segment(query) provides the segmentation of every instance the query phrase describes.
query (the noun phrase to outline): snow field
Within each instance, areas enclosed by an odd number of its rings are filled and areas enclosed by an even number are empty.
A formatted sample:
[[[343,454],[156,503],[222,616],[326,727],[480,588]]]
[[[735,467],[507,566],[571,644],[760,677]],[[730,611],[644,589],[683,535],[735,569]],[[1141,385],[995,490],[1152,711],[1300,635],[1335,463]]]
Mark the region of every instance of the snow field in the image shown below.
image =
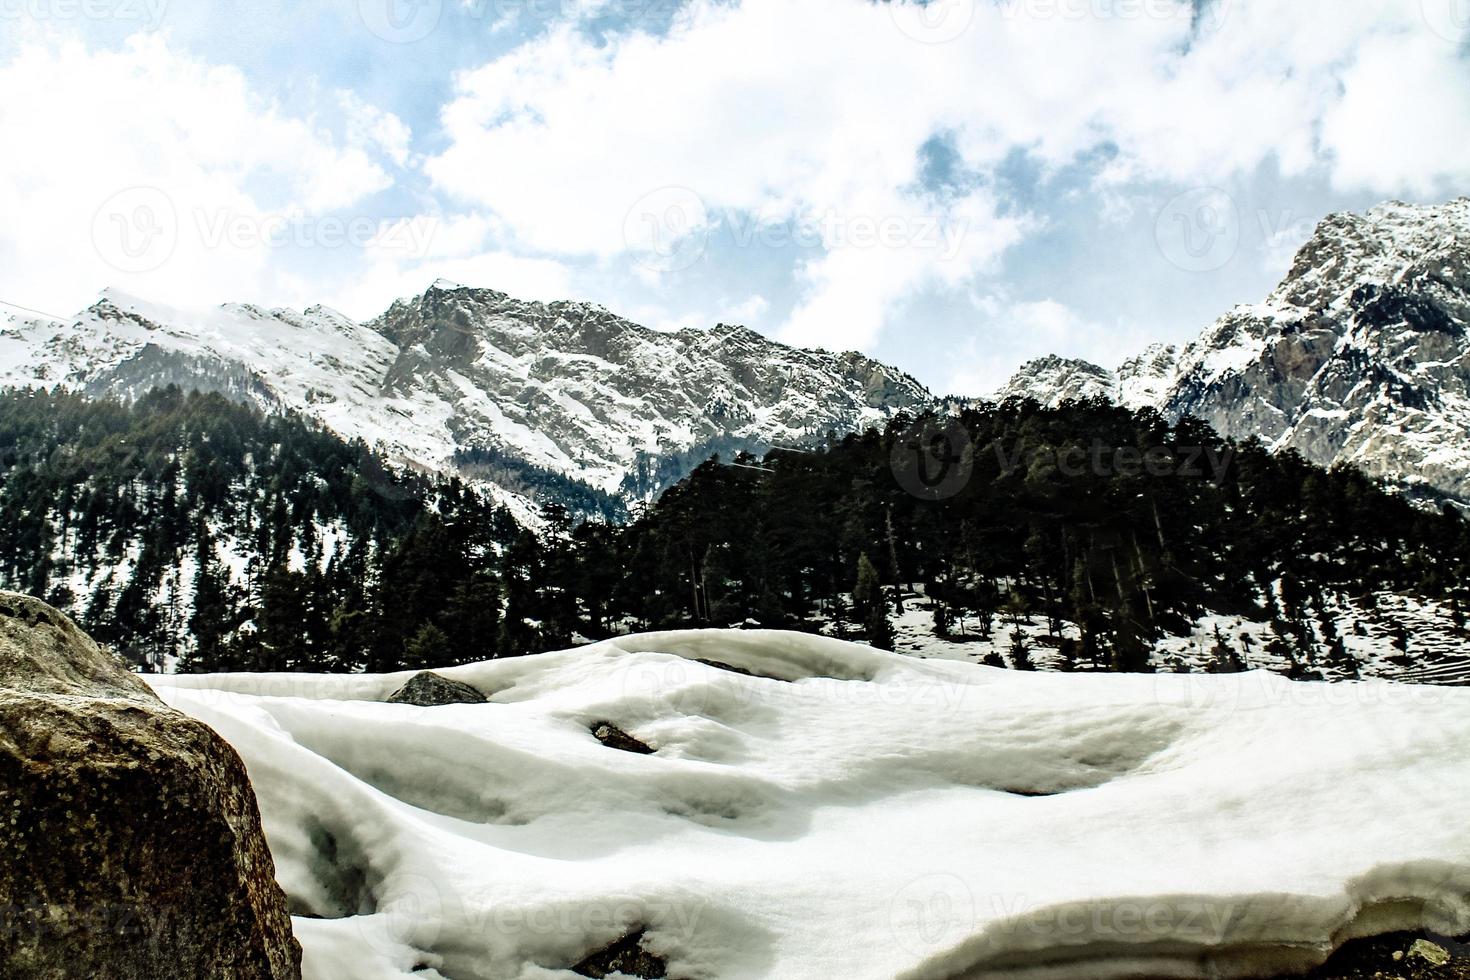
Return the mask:
[[[646,928],[645,947],[669,959],[669,976],[694,980],[1002,977],[1261,976],[1314,963],[1355,934],[1412,926],[1447,936],[1470,932],[1470,691],[1387,683],[1295,684],[1268,672],[1216,676],[1026,673],[896,655],[826,638],[759,631],[700,631],[627,637],[568,651],[442,670],[492,696],[491,704],[421,708],[380,703],[410,676],[229,675],[149,678],[167,702],[215,727],[246,759],[312,980],[548,980],[624,934]],[[658,749],[642,756],[602,746],[589,730],[607,721]]]

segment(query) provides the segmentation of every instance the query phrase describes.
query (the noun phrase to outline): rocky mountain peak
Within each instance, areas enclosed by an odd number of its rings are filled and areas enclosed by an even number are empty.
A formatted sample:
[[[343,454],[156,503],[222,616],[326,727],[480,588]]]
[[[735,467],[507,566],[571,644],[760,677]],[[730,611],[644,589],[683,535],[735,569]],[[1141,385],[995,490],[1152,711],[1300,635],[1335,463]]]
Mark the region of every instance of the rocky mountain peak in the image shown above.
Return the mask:
[[[1077,400],[1094,397],[1115,398],[1117,394],[1117,381],[1113,372],[1085,360],[1049,355],[1026,362],[995,396],[999,401],[1009,397],[1028,397],[1050,406],[1069,399]]]
[[[468,459],[488,459],[508,503],[520,507],[519,493],[584,481],[598,492],[637,498],[656,491],[710,455],[880,425],[895,413],[932,404],[932,395],[912,377],[864,356],[790,348],[740,326],[660,332],[627,320],[594,303],[525,301],[504,293],[440,280],[363,324],[322,306],[300,312],[240,304],[187,312],[111,293],[69,323],[21,326],[0,339],[0,384],[60,383],[98,394],[136,396],[159,382],[218,392],[274,410],[298,410],[348,438],[362,438],[407,465],[457,471]],[[485,481],[483,466],[466,474]]]
[[[1470,197],[1435,206],[1390,202],[1360,214],[1335,214],[1323,220],[1297,254],[1286,277],[1262,304],[1238,306],[1221,317],[1181,350],[1158,344],[1110,371],[1083,361],[1048,356],[1026,364],[1002,390],[1001,395],[1028,395],[1048,404],[1101,392],[1131,407],[1153,406],[1171,417],[1198,416],[1229,437],[1262,439],[1275,450],[1293,449],[1323,466],[1347,461],[1412,493],[1443,494],[1470,501]]]
[[[1439,280],[1450,287],[1463,289],[1467,281],[1467,248],[1470,244],[1470,198],[1460,198],[1443,205],[1429,206],[1390,202],[1371,209],[1364,214],[1344,213],[1327,216],[1298,252],[1287,275],[1267,302],[1316,311],[1349,304],[1354,290],[1368,283],[1383,286],[1422,279]]]

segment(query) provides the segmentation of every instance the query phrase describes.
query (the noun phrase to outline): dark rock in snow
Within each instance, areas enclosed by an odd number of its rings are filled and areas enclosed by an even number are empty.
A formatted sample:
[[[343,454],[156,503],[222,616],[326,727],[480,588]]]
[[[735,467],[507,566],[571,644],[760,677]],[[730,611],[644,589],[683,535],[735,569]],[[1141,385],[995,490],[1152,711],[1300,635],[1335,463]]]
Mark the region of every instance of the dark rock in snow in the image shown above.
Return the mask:
[[[641,754],[652,754],[657,750],[608,722],[600,722],[593,725],[591,730],[595,738],[604,745],[616,749]]]
[[[646,931],[640,930],[623,937],[591,955],[572,968],[572,972],[599,980],[614,975],[643,978],[647,980],[665,980],[667,972],[666,960],[643,949],[642,944]]]
[[[753,678],[777,681],[783,683],[791,683],[790,679],[778,677],[768,674],[758,673],[754,671],[718,661],[709,659],[697,658],[696,662],[714,668]]]
[[[1420,980],[1466,980],[1470,977],[1470,936],[1454,940],[1436,936],[1427,939],[1424,933],[1393,933],[1348,941],[1322,966],[1304,975],[1304,980]]]
[[[388,699],[388,703],[413,705],[421,707],[428,707],[466,703],[486,703],[488,699],[477,689],[467,684],[447,678],[433,672],[425,671],[417,674]]]
[[[30,597],[0,591],[0,915],[0,976],[38,980],[162,980],[299,980],[301,956],[261,828],[257,805],[242,762],[234,750],[206,726],[165,706],[139,678],[129,673],[62,614]]]

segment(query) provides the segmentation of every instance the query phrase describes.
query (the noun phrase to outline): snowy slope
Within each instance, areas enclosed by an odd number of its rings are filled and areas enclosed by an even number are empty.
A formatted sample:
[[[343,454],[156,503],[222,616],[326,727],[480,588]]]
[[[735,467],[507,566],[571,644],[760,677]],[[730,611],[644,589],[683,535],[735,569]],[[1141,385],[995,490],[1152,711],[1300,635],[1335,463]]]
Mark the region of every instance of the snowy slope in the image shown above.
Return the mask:
[[[1325,219],[1296,257],[1289,275],[1263,303],[1233,309],[1181,351],[1157,346],[1111,372],[1085,362],[1046,358],[1025,365],[1001,392],[1054,403],[1064,398],[1103,393],[1133,407],[1152,405],[1171,417],[1197,416],[1232,438],[1258,437],[1277,450],[1295,449],[1319,465],[1348,462],[1390,482],[1470,499],[1470,214],[1470,197],[1434,207],[1388,203],[1363,214],[1338,214]]]
[[[420,297],[400,301],[367,325],[320,306],[300,312],[234,305],[204,311],[169,308],[112,292],[71,322],[15,319],[0,325],[0,385],[66,385],[93,393],[133,395],[165,382],[219,391],[263,406],[301,411],[347,438],[362,438],[409,465],[449,471],[461,451],[483,448],[635,498],[660,488],[711,453],[879,425],[899,410],[929,404],[931,395],[910,377],[862,356],[790,349],[737,326],[663,333],[638,326],[592,304],[521,302],[498,292],[438,281]],[[646,479],[624,484],[642,469]]]
[[[239,675],[151,678],[165,700],[216,728],[245,758],[305,954],[307,980],[571,980],[570,966],[622,936],[645,930],[644,948],[668,959],[668,976],[696,980],[875,980],[1021,976],[1071,978],[1264,976],[1315,964],[1349,937],[1409,927],[1451,937],[1470,931],[1470,831],[1462,812],[1470,791],[1470,691],[1388,684],[1295,684],[1266,673],[1223,676],[1030,674],[903,657],[806,635],[715,631],[632,637],[571,651],[445,670],[493,695],[491,704],[423,708],[379,703],[408,676]],[[640,756],[601,745],[588,729],[613,722],[658,750]],[[706,659],[767,676],[749,676],[705,664]]]
[[[1368,599],[1331,596],[1322,615],[1313,618],[1310,655],[1293,654],[1280,646],[1287,638],[1271,620],[1211,612],[1198,615],[1187,635],[1163,635],[1154,642],[1150,662],[1156,672],[1205,673],[1219,668],[1222,652],[1243,667],[1289,675],[1295,669],[1332,680],[1365,679],[1470,686],[1470,646],[1464,626],[1446,603],[1382,591]],[[917,657],[1016,667],[1013,635],[1019,627],[1028,660],[1038,670],[1059,670],[1067,666],[1059,651],[1062,640],[1076,640],[1082,634],[1076,624],[1062,619],[1055,635],[1046,616],[1032,615],[1015,622],[1009,615],[993,619],[986,633],[973,618],[957,622],[946,637],[935,635],[932,603],[921,591],[904,594],[905,612],[894,617],[896,652]],[[1324,633],[1324,621],[1330,623],[1333,636],[1341,637],[1348,660],[1332,663],[1330,638]],[[826,635],[840,635],[831,620],[813,616],[812,626]]]

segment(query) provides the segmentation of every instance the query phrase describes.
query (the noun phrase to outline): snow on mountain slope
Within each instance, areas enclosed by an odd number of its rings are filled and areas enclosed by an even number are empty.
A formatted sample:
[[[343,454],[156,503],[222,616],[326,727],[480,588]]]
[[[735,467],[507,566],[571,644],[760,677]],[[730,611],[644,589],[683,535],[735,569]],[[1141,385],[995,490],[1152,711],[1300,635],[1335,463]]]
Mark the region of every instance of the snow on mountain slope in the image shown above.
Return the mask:
[[[1289,274],[1264,303],[1231,310],[1182,351],[1156,346],[1113,373],[1085,362],[1046,358],[1026,364],[1002,391],[1053,403],[1065,397],[1102,393],[1133,407],[1152,405],[1174,418],[1194,414],[1232,438],[1258,437],[1277,450],[1295,449],[1317,464],[1352,463],[1372,475],[1412,489],[1425,488],[1470,501],[1470,203],[1469,197],[1437,207],[1388,203],[1363,214],[1338,214],[1325,219],[1296,257]]]
[[[1230,436],[1259,435],[1277,449],[1295,449],[1317,463],[1351,462],[1373,475],[1411,486],[1427,486],[1467,500],[1470,490],[1470,198],[1436,208],[1392,204],[1373,209],[1366,216],[1338,215],[1326,220],[1298,254],[1290,274],[1263,305],[1235,310],[1183,352],[1166,404],[1171,415],[1193,414]]]
[[[439,283],[420,298],[399,302],[367,325],[397,343],[403,352],[382,383],[387,393],[431,392],[455,408],[450,427],[458,446],[475,446],[506,438],[530,461],[558,471],[578,474],[603,489],[618,490],[641,461],[699,449],[800,440],[832,430],[846,432],[881,423],[898,411],[929,405],[932,396],[912,378],[859,354],[801,350],[775,343],[748,329],[729,326],[664,333],[637,326],[594,304],[523,302],[500,293]]]
[[[451,668],[443,673],[490,694],[492,703],[425,708],[381,703],[409,676],[233,675],[149,678],[165,701],[216,728],[244,756],[303,947],[307,980],[571,980],[581,959],[631,933],[685,980],[912,980],[978,977],[1236,977],[1275,975],[1314,965],[1348,937],[1411,928],[1451,937],[1470,931],[1470,827],[1461,817],[1470,789],[1470,691],[1373,682],[1347,685],[1296,683],[1265,673],[1218,676],[1044,674],[909,658],[802,634],[706,631],[629,637],[571,651]],[[657,751],[637,755],[600,744],[590,729],[613,723]]]
[[[71,322],[11,320],[0,332],[0,385],[65,385],[98,394],[132,395],[169,382],[229,394],[265,407],[299,410],[348,438],[361,437],[409,465],[451,471],[463,451],[487,450],[636,498],[656,490],[708,453],[859,429],[932,399],[914,379],[860,355],[792,349],[735,326],[662,333],[628,322],[592,304],[520,302],[498,292],[438,281],[422,296],[402,301],[364,325],[320,306],[301,313],[234,304],[203,312],[170,308],[112,292]]]

